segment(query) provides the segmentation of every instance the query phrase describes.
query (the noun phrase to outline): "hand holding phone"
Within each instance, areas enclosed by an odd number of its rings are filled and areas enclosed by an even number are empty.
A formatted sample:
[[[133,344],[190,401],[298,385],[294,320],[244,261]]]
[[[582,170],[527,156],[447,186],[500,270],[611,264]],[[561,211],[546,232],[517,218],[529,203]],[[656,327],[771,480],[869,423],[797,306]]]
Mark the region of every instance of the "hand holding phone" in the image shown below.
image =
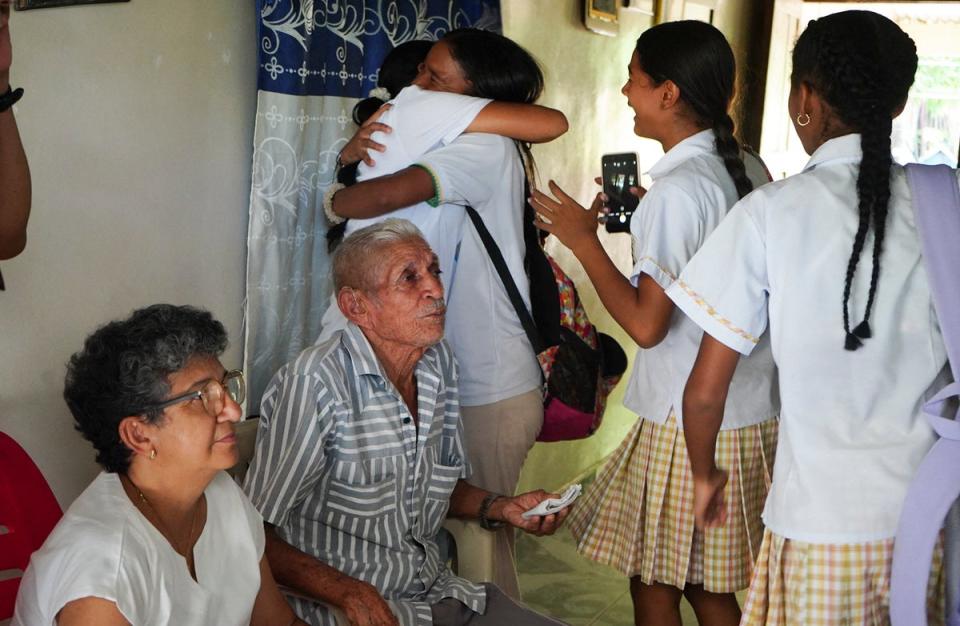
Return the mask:
[[[609,212],[606,218],[605,225],[607,232],[629,232],[630,224],[630,219],[638,204],[639,198],[630,192],[630,188],[639,186],[638,162],[636,153],[616,153],[602,155],[602,181],[603,191],[608,198],[607,205]]]

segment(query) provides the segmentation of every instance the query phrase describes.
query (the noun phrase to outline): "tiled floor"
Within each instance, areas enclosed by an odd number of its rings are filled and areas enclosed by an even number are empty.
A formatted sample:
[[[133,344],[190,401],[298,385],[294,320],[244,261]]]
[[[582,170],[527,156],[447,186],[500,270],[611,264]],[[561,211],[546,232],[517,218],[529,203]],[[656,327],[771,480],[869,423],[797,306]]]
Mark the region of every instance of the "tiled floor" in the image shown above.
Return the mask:
[[[584,558],[577,553],[574,540],[567,529],[562,529],[550,537],[538,537],[522,534],[517,539],[517,556],[521,590],[525,603],[540,612],[551,615],[574,626],[632,626],[633,615],[627,579],[617,571]],[[692,609],[684,600],[681,609],[685,625],[697,625]]]
[[[521,591],[524,602],[536,610],[562,620],[573,626],[632,626],[634,622],[628,579],[616,570],[590,560],[577,553],[576,544],[568,529],[564,528],[552,536],[540,537],[519,533],[517,539],[517,562]],[[684,626],[696,626],[698,622],[690,605],[682,599],[681,612]],[[591,475],[581,480],[585,490],[593,479]]]

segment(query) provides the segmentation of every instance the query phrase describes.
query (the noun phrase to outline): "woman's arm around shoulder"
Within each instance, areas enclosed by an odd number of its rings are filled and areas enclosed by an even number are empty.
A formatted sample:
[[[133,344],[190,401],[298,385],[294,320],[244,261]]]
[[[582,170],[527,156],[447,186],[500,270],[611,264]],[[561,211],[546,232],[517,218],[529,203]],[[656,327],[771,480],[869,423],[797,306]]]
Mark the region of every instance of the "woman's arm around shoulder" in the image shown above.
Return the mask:
[[[496,134],[531,143],[541,143],[553,140],[564,134],[568,129],[568,121],[563,112],[542,105],[492,101],[482,109],[467,128],[465,132],[472,132]]]
[[[371,218],[405,207],[429,200],[436,195],[434,181],[431,175],[421,167],[412,166],[396,173],[360,182],[335,192],[332,201],[332,209],[337,215],[347,218]]]

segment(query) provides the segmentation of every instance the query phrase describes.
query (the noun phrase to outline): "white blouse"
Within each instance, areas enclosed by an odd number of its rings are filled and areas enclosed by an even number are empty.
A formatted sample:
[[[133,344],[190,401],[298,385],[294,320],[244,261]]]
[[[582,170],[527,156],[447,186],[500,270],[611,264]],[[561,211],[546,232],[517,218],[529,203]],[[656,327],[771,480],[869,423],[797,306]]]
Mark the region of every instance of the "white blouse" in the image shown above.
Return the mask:
[[[464,131],[491,100],[458,94],[425,90],[412,85],[405,88],[390,102],[391,106],[378,120],[392,128],[392,133],[374,132],[370,138],[385,146],[385,151],[370,153],[376,164],[369,166],[361,162],[357,172],[358,182],[391,174],[410,166],[425,153],[435,148],[449,144]],[[345,237],[361,228],[392,218],[407,219],[417,227],[438,257],[444,289],[449,293],[457,251],[465,222],[465,213],[461,210],[439,210],[425,201],[372,218],[351,219],[347,222]],[[322,320],[322,331],[316,342],[321,343],[346,326],[346,321],[333,296]]]
[[[920,413],[920,404],[946,381],[946,355],[922,261],[909,190],[902,167],[894,165],[891,171],[891,195],[881,256],[879,281],[870,322],[873,334],[858,351],[845,351],[841,306],[846,270],[858,221],[856,181],[862,156],[859,135],[851,134],[828,141],[815,152],[802,173],[763,187],[740,201],[667,292],[674,302],[711,336],[743,354],[750,354],[768,327],[779,375],[782,409],[774,476],[764,513],[766,527],[787,538],[818,543],[847,543],[881,540],[894,535],[905,492],[919,462],[933,443],[934,433]],[[871,230],[859,262],[850,297],[850,327],[863,320],[871,274],[873,235]]]
[[[636,286],[642,274],[648,274],[664,291],[671,286],[692,257],[725,216],[738,198],[733,181],[715,150],[715,136],[712,130],[705,130],[678,143],[667,152],[648,173],[654,182],[641,201],[631,221],[635,264],[630,281]],[[662,342],[650,349],[639,349],[624,398],[624,406],[646,419],[662,425],[672,410],[682,424],[682,393],[697,354],[703,331],[679,309],[672,314],[668,331]],[[722,429],[735,429],[759,423],[775,417],[779,407],[775,371],[768,338],[760,332],[760,346],[751,356],[742,360],[730,388]],[[756,188],[769,180],[762,163],[750,155],[745,158],[748,176]]]
[[[130,501],[116,473],[101,473],[75,501],[32,559],[23,577],[12,622],[13,626],[55,626],[57,614],[68,602],[90,596],[114,601],[123,617],[134,626],[174,625],[179,626],[238,626],[250,623],[254,602],[261,586],[259,564],[264,550],[263,518],[227,474],[220,472],[206,489],[207,519],[193,550],[197,580],[192,579],[184,559]]]

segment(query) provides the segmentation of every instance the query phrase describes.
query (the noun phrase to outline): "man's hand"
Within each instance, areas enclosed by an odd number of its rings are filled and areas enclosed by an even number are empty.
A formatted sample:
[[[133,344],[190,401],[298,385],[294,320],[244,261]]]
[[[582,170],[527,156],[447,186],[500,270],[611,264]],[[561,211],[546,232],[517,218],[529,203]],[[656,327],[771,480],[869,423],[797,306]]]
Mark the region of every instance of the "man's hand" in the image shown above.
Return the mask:
[[[10,0],[0,0],[0,94],[5,93],[9,86],[9,72],[12,62],[12,47],[10,35],[9,21],[10,17]]]
[[[721,526],[726,523],[727,514],[724,496],[724,488],[728,479],[727,473],[714,466],[709,475],[701,478],[694,477],[694,509],[696,526],[701,529],[710,527]]]
[[[387,603],[379,593],[376,588],[366,582],[357,580],[350,587],[341,597],[340,608],[344,611],[352,626],[399,626],[399,622]]]
[[[361,125],[355,134],[342,149],[339,156],[340,164],[345,166],[362,160],[368,166],[372,166],[376,163],[370,156],[369,151],[374,150],[378,152],[385,152],[385,146],[371,139],[371,134],[378,131],[386,133],[392,132],[392,128],[376,121],[390,108],[391,104],[384,104],[369,118]]]
[[[495,501],[491,507],[490,518],[507,522],[515,527],[537,536],[553,534],[562,524],[572,508],[569,506],[554,514],[526,519],[521,516],[524,512],[536,506],[544,500],[551,498],[559,498],[558,494],[549,493],[542,490],[538,490],[518,495],[511,498],[504,497]]]

